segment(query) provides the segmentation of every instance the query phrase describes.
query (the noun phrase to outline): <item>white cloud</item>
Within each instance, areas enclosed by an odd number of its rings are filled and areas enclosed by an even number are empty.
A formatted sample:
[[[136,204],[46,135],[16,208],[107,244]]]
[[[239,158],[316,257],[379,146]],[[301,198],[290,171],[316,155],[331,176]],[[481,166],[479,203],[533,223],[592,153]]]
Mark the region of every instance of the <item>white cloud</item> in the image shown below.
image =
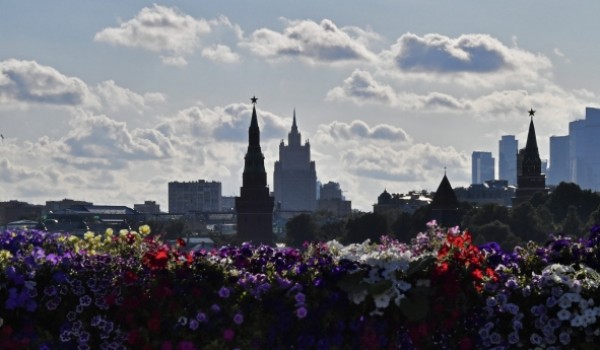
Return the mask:
[[[209,35],[221,28],[233,33],[239,41],[243,36],[243,32],[239,26],[231,23],[227,17],[223,16],[212,20],[198,19],[186,14],[175,8],[167,7],[156,4],[152,7],[145,7],[133,18],[120,24],[119,27],[107,27],[94,35],[94,41],[109,43],[115,45],[144,49],[153,52],[160,53],[160,57],[163,63],[171,66],[182,67],[188,65],[188,57],[202,46],[201,39],[208,39]],[[202,56],[225,63],[237,62],[239,58],[227,45],[213,45],[202,49]]]
[[[25,107],[29,104],[64,105],[71,106],[77,106],[93,103],[93,99],[87,86],[83,81],[77,78],[65,76],[52,67],[41,65],[34,61],[24,61],[13,59],[0,61],[0,101],[4,102],[3,104],[16,107]]]
[[[453,38],[438,34],[427,34],[421,37],[414,34],[408,33],[401,36],[391,48],[390,52],[397,67],[403,71],[450,73],[470,72],[477,73],[488,73],[506,70],[517,70],[521,69],[530,70],[534,72],[551,68],[551,63],[546,57],[534,54],[516,47],[508,47],[498,40],[486,34],[466,34]]]
[[[442,147],[427,143],[414,143],[409,135],[402,129],[384,124],[369,125],[363,121],[355,121],[349,124],[337,122],[320,125],[316,134],[312,139],[313,154],[316,164],[319,180],[323,182],[331,180],[340,182],[346,196],[359,206],[363,210],[369,210],[368,204],[375,202],[378,194],[385,188],[394,192],[405,192],[422,189],[435,190],[439,184],[446,166],[453,185],[469,183],[470,156],[452,147]]]
[[[425,95],[421,95],[406,92],[398,93],[389,85],[376,81],[369,72],[361,70],[355,70],[349,78],[345,79],[341,86],[334,87],[327,93],[326,100],[331,101],[350,101],[359,105],[363,105],[368,103],[383,104],[401,108],[405,110],[464,110],[470,108],[470,104],[462,99],[457,98],[447,94],[436,92],[432,92]]]
[[[154,4],[154,7],[145,7],[133,18],[128,21],[121,23],[119,27],[112,27],[106,28],[96,34],[93,40],[124,46],[142,48],[150,51],[167,53],[168,61],[180,59],[186,54],[192,53],[198,45],[199,37],[210,32],[210,26],[206,20],[202,19],[198,20],[175,9]]]
[[[202,51],[202,56],[216,62],[230,63],[234,63],[239,61],[240,59],[239,55],[233,52],[230,47],[223,45],[218,44],[210,47],[204,48]]]
[[[530,52],[520,48],[515,45],[509,47],[496,38],[486,34],[464,34],[456,38],[452,38],[439,34],[427,34],[423,36],[408,33],[401,36],[389,50],[385,50],[379,55],[385,66],[377,67],[382,70],[381,74],[389,75],[400,81],[409,82],[425,82],[429,84],[435,84],[440,88],[444,86],[448,89],[477,91],[484,89],[489,91],[506,88],[524,88],[538,87],[548,82],[552,77],[552,64],[549,58],[543,55]]]
[[[376,34],[356,28],[338,28],[334,22],[328,19],[324,19],[319,23],[309,20],[286,20],[286,27],[281,33],[265,28],[254,31],[247,40],[239,45],[249,48],[256,55],[274,60],[295,58],[303,60],[309,63],[325,63],[371,61],[377,57],[368,49],[366,37],[375,37]]]
[[[51,67],[40,64],[34,61],[27,61],[10,59],[0,62],[0,108],[27,108],[33,106],[51,106],[71,108],[82,108],[99,112],[115,112],[121,110],[132,111],[139,114],[151,107],[162,104],[166,102],[166,97],[163,93],[153,92],[139,94],[129,89],[119,86],[112,80],[103,81],[94,86],[90,86],[80,79],[68,76]]]
[[[385,124],[381,124],[371,127],[366,123],[360,120],[356,120],[348,124],[349,123],[334,121],[329,124],[321,124],[318,128],[315,139],[321,144],[336,144],[344,140],[354,140],[358,142],[374,142],[379,141],[392,142],[403,145],[411,142],[410,138],[404,130],[400,128]]]
[[[167,119],[156,127],[167,136],[176,136],[179,138],[197,138],[210,139],[219,142],[247,142],[247,134],[250,123],[252,112],[252,106],[248,104],[235,103],[222,107],[207,108],[193,107],[178,112],[176,116]],[[258,110],[257,114],[259,125],[261,129],[261,140],[277,139],[286,134],[291,123],[276,115],[267,111]]]
[[[166,96],[161,93],[148,93],[141,95],[129,89],[119,86],[113,80],[109,80],[100,83],[96,86],[92,88],[93,93],[96,95],[104,109],[112,112],[122,108],[132,108],[140,113],[145,109],[153,105],[160,104],[166,102]]]

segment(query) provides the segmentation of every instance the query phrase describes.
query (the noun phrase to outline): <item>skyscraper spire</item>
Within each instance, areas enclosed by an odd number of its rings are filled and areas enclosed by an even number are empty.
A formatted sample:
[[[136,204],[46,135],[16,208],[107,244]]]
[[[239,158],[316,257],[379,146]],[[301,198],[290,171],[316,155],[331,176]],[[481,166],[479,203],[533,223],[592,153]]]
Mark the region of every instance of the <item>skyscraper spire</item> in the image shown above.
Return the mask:
[[[298,131],[298,129],[296,119],[296,111],[294,107],[293,114],[293,122],[290,133],[288,135],[288,144],[291,145],[296,146],[300,146],[301,142],[301,135]]]

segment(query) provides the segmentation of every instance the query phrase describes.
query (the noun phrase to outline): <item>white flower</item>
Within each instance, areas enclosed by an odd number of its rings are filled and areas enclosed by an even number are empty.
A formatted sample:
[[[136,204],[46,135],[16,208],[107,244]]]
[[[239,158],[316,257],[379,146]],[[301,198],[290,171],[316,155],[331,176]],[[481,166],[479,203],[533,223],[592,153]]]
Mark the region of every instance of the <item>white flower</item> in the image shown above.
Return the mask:
[[[356,304],[359,304],[363,302],[368,294],[366,290],[362,290],[358,292],[353,292],[349,294],[349,296],[350,300]]]
[[[579,315],[578,315],[573,318],[572,318],[570,323],[572,327],[581,327],[585,326],[585,322],[583,317]]]
[[[384,293],[373,296],[374,301],[375,305],[378,309],[381,309],[386,308],[389,304],[390,300],[390,296],[387,292],[385,293]]]
[[[399,289],[405,292],[409,290],[412,286],[411,284],[401,280],[402,281],[398,281],[396,285]]]
[[[419,287],[430,287],[431,283],[431,280],[427,279],[420,279],[416,281],[416,286]]]
[[[561,309],[557,314],[557,318],[562,321],[565,321],[570,319],[571,317],[571,312],[565,309]]]

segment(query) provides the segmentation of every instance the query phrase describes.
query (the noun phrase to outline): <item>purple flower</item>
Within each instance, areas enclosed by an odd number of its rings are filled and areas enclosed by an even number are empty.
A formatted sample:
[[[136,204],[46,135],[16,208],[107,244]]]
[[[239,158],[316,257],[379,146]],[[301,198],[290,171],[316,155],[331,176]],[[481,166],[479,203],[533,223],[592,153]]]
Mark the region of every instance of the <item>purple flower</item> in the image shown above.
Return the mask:
[[[241,325],[243,323],[244,319],[243,315],[241,313],[238,313],[234,316],[233,320],[236,325]]]
[[[303,293],[299,292],[295,295],[295,299],[298,304],[303,305],[305,302],[305,295]]]
[[[228,298],[230,295],[230,291],[227,287],[223,287],[219,290],[218,295],[222,298]]]
[[[196,318],[198,321],[203,323],[206,322],[207,318],[206,314],[202,312],[199,312],[196,316]]]
[[[211,306],[211,310],[216,313],[219,313],[221,309],[219,305],[218,304],[214,304]]]
[[[190,319],[189,322],[189,328],[192,330],[196,330],[198,328],[199,324],[199,322],[195,319]]]
[[[297,310],[296,308],[296,315],[299,319],[303,319],[307,314],[307,310],[304,306],[300,306]]]

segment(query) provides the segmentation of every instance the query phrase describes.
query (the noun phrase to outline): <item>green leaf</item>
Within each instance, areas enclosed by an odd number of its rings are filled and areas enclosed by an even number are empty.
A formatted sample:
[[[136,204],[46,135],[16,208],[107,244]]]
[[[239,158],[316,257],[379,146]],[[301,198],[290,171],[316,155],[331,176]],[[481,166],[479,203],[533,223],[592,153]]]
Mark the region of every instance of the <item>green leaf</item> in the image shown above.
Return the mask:
[[[368,289],[368,292],[371,296],[381,294],[383,293],[392,287],[392,282],[389,280],[384,280],[377,283],[370,285]]]
[[[402,299],[399,308],[402,313],[409,321],[413,322],[417,322],[425,319],[429,311],[429,301],[426,295],[421,294],[417,293],[410,293],[406,298]]]
[[[365,284],[363,280],[367,271],[361,270],[356,272],[346,275],[340,280],[338,281],[337,286],[348,293],[357,292],[361,290],[365,289]]]
[[[436,259],[434,256],[427,256],[423,258],[415,261],[410,262],[407,272],[406,271],[408,277],[412,276],[412,275],[420,273],[426,270],[434,264]]]

